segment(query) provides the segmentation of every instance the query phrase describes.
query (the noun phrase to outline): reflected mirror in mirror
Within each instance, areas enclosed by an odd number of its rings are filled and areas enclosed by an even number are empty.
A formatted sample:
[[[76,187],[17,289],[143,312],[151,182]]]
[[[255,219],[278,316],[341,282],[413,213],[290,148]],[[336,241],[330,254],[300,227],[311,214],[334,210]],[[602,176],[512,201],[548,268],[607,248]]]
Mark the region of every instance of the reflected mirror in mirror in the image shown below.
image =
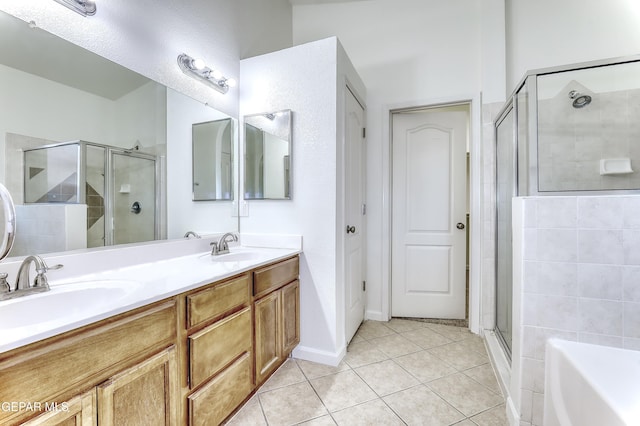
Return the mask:
[[[17,234],[11,256],[42,254],[122,243],[133,243],[166,238],[181,238],[188,229],[203,234],[238,230],[237,214],[233,215],[231,202],[203,206],[195,211],[188,188],[191,184],[191,174],[184,166],[191,163],[189,150],[193,123],[227,119],[234,121],[226,115],[102,57],[5,13],[0,11],[0,171],[0,180],[8,189],[16,205]],[[79,166],[40,170],[53,164],[24,166],[24,151],[73,141],[86,145],[86,150],[62,161],[73,162],[81,157],[84,163]],[[157,232],[140,234],[117,228],[146,220],[157,221]],[[111,161],[112,165],[129,174],[111,174],[104,154],[94,153],[96,147],[108,147],[121,155]],[[45,185],[36,199],[25,200],[25,179],[34,179],[31,183]],[[156,159],[160,167],[157,174],[152,167],[130,166],[131,161],[141,156]],[[148,172],[151,190],[143,190],[144,194],[136,194],[143,170]],[[64,199],[73,186],[82,197]],[[110,231],[103,224],[113,221],[117,229]],[[150,192],[156,194],[158,202],[145,198]]]
[[[602,66],[571,70],[537,76],[538,156],[538,191],[543,192],[547,191],[622,190],[640,189],[640,128],[634,115],[640,110],[640,62],[628,62]]]
[[[193,177],[193,201],[216,200],[233,200],[233,123],[230,118],[226,119],[193,124],[192,131]]]
[[[291,169],[292,153],[291,120],[292,114],[290,110],[272,112],[245,116],[244,123],[245,152],[244,157],[244,198],[248,200],[265,199],[291,199]]]

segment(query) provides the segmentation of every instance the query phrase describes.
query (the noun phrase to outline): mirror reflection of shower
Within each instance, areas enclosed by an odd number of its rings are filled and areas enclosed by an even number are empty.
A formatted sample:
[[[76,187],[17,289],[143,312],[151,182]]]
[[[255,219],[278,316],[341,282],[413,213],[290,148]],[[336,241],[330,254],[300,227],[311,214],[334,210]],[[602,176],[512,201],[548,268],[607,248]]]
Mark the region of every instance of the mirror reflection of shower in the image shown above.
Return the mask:
[[[17,211],[18,221],[39,223],[39,239],[33,235],[20,238],[12,255],[19,255],[34,252],[40,253],[154,240],[159,237],[157,196],[157,163],[155,155],[143,153],[138,145],[131,149],[126,149],[84,141],[74,141],[46,145],[24,151],[24,203]],[[135,202],[146,207],[137,214],[131,210]],[[31,240],[41,240],[41,247],[29,247]],[[61,248],[59,241],[63,241]]]

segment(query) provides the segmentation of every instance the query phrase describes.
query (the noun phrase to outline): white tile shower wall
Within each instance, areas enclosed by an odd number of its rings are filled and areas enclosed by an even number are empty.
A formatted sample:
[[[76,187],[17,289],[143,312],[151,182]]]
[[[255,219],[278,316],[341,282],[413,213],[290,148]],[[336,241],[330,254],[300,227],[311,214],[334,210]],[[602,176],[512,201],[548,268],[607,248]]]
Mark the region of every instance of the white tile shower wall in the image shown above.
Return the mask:
[[[515,201],[523,203],[523,229],[513,229],[522,236],[523,253],[522,266],[524,271],[521,283],[514,281],[514,285],[522,285],[521,313],[521,340],[513,343],[520,346],[520,361],[521,371],[511,373],[520,377],[520,414],[523,425],[542,425],[544,381],[544,352],[546,339],[556,336],[563,339],[640,350],[640,215],[640,196],[626,195],[622,196],[588,196],[520,198]]]
[[[87,240],[86,236],[87,206],[83,204],[33,204],[29,205],[16,205],[16,236],[10,256],[18,256],[57,252],[86,248]]]

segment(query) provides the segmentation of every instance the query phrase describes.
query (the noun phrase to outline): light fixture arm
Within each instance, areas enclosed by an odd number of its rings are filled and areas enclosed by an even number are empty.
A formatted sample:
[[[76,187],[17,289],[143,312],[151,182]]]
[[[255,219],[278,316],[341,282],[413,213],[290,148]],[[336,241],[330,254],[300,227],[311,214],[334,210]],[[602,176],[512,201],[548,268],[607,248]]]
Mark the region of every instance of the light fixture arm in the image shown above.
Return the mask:
[[[86,17],[95,15],[97,10],[95,2],[92,0],[53,0],[67,7],[77,13],[81,15]]]
[[[177,61],[180,68],[184,73],[212,87],[223,94],[227,93],[230,87],[234,85],[234,80],[226,78],[197,60],[184,53],[178,56]]]

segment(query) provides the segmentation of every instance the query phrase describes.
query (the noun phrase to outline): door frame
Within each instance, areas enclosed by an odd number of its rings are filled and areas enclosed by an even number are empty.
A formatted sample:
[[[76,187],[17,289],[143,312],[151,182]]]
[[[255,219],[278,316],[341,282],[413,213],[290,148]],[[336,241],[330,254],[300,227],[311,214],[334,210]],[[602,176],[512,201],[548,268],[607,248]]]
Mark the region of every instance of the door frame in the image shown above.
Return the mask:
[[[480,303],[482,263],[481,252],[482,232],[482,196],[483,192],[481,176],[482,166],[482,146],[481,94],[405,102],[383,106],[382,140],[382,178],[383,182],[382,187],[382,241],[386,241],[382,246],[382,311],[380,320],[387,321],[391,318],[391,200],[392,193],[391,188],[392,179],[391,128],[392,113],[399,111],[451,106],[465,103],[470,105],[470,121],[469,148],[470,164],[469,181],[470,203],[469,210],[470,216],[469,251],[469,329],[475,333],[480,333],[481,304]]]

